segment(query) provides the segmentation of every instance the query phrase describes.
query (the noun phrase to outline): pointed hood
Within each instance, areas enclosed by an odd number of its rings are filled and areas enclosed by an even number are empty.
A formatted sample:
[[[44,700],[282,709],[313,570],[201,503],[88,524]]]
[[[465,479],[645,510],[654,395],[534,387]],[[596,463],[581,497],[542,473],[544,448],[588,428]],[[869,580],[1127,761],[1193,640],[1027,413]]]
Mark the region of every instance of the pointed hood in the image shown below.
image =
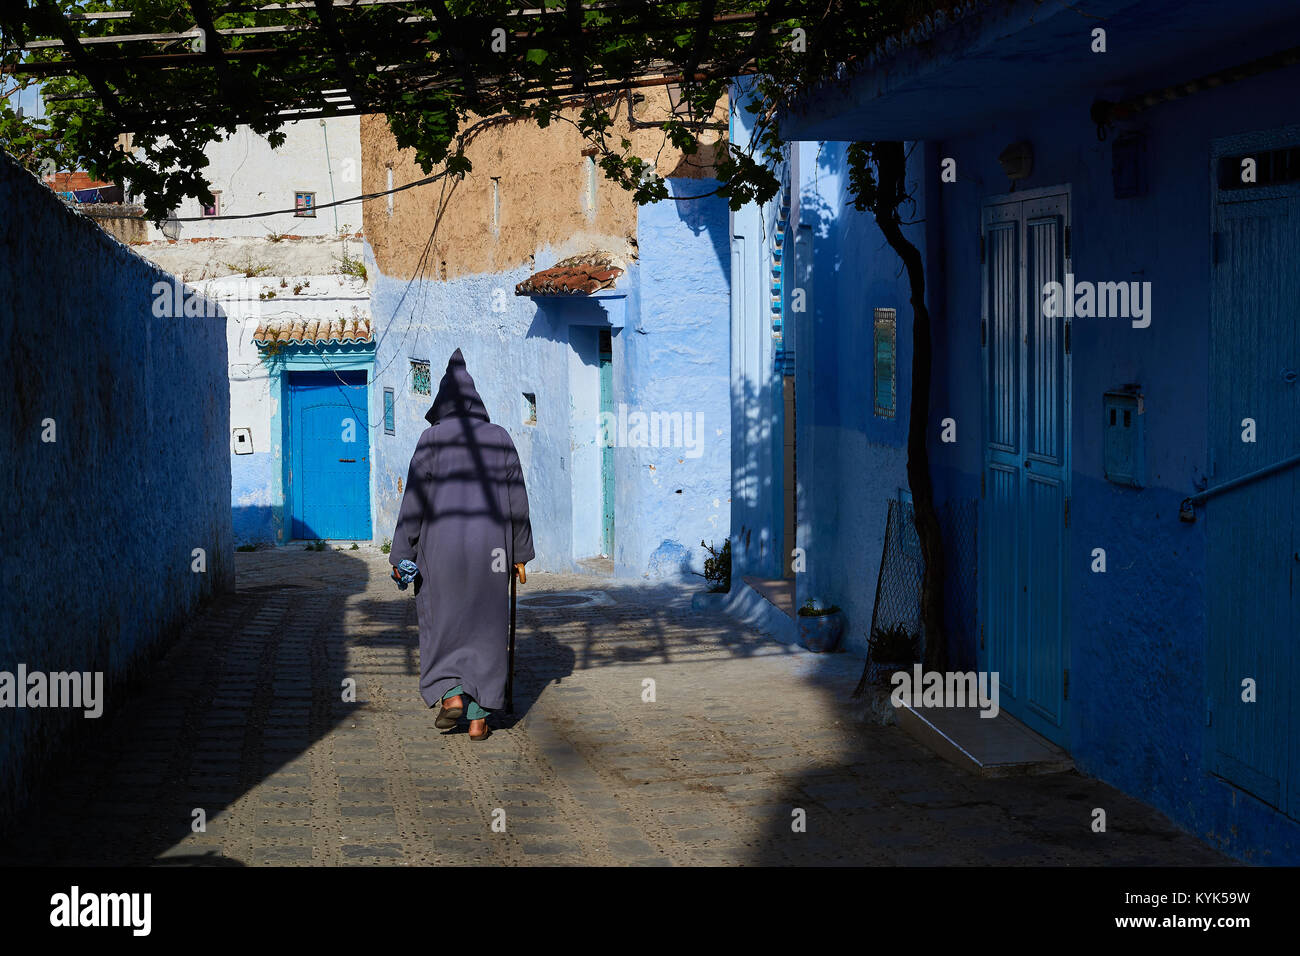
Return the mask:
[[[449,361],[435,398],[425,417],[432,424],[451,417],[475,418],[490,422],[486,406],[476,390],[473,380],[468,371],[460,349],[456,349]]]

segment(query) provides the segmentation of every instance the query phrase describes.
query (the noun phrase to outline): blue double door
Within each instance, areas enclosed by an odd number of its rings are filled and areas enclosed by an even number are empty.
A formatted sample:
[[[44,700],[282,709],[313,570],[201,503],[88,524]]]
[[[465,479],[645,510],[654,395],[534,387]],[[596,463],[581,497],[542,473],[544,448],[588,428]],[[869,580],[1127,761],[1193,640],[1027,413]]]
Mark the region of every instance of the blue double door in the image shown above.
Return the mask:
[[[1208,632],[1207,663],[1207,707],[1208,761],[1211,771],[1300,820],[1300,561],[1300,399],[1300,184],[1217,190],[1211,291],[1209,438],[1211,491],[1236,483],[1206,500]],[[1228,143],[1223,148],[1235,170],[1241,153],[1263,157],[1272,142]],[[1280,145],[1300,144],[1300,131]]]
[[[289,463],[287,471],[293,539],[367,540],[371,538],[368,394],[367,373],[363,371],[288,372],[287,393]]]
[[[979,652],[981,668],[999,673],[1001,706],[1039,733],[1060,744],[1067,744],[1068,656],[1066,606],[1070,471],[1070,364],[1068,319],[1045,315],[1043,291],[1048,282],[1063,282],[1068,268],[1068,193],[1042,191],[985,205],[982,224],[983,292],[981,336],[984,374],[984,467],[981,479],[981,562],[983,616]]]

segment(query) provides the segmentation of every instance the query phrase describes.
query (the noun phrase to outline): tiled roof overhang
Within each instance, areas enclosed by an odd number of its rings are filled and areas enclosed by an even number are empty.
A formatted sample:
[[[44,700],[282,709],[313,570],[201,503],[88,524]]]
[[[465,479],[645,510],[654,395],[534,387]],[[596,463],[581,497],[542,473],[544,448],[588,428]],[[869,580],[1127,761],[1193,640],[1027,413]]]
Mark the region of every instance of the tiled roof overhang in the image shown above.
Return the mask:
[[[373,343],[373,332],[369,318],[345,317],[322,319],[283,319],[263,321],[258,326],[252,338],[258,346],[287,345],[368,344]]]
[[[541,295],[589,295],[600,291],[614,288],[616,280],[626,272],[617,258],[609,253],[593,253],[562,260],[553,267],[539,271],[516,285],[516,296]]]

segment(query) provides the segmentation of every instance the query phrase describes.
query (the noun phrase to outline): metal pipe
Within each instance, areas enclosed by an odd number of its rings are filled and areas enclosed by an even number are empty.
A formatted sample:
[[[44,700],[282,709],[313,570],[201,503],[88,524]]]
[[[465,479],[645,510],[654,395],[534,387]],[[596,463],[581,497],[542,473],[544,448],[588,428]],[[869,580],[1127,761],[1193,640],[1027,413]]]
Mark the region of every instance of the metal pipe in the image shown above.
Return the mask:
[[[1286,469],[1300,464],[1300,453],[1249,473],[1238,477],[1184,499],[1180,507],[1180,518],[1185,521],[1195,521],[1194,505],[1203,503],[1210,498]]]

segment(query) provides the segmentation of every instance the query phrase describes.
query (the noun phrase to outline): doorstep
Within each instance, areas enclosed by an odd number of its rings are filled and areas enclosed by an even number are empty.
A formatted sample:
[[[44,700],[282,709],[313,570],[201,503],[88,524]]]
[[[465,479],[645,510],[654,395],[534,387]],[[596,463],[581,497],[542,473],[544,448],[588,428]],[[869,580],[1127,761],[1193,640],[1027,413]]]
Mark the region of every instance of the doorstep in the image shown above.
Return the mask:
[[[1074,762],[1065,751],[1032,730],[1003,710],[991,718],[981,717],[979,707],[923,708],[904,703],[897,708],[898,724],[921,743],[945,759],[979,776],[992,777],[1054,773],[1073,769]]]
[[[719,610],[741,623],[762,632],[784,644],[797,644],[797,630],[793,612],[793,581],[746,578],[738,581],[733,577],[731,591],[724,593],[697,593],[691,604],[695,610]],[[759,588],[765,585],[787,585],[789,594],[787,611]],[[773,594],[780,601],[780,588],[770,587],[765,589]]]
[[[766,579],[754,577],[744,577],[743,582],[756,592],[770,604],[794,620],[794,578],[784,579]]]

